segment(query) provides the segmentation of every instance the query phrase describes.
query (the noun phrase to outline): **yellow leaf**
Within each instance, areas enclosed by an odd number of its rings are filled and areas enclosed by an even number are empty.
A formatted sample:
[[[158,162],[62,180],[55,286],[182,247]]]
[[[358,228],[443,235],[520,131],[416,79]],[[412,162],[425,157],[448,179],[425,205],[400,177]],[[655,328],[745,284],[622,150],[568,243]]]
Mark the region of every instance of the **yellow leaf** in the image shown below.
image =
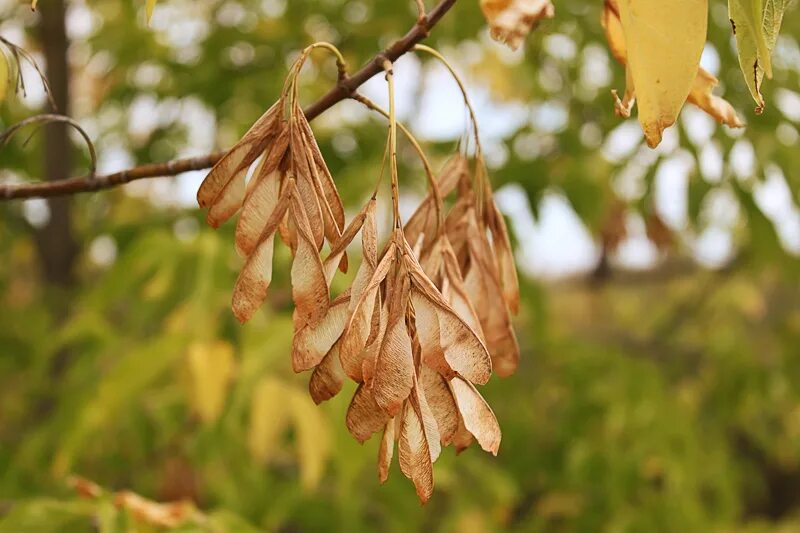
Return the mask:
[[[700,58],[706,41],[708,10],[708,0],[675,0],[668,2],[661,0],[618,0],[619,15],[627,51],[627,83],[634,85],[626,88],[626,102],[618,103],[618,111],[628,109],[633,102],[627,96],[632,95],[634,90],[638,103],[639,120],[642,125],[648,145],[654,147],[660,143],[663,130],[673,124],[689,94],[698,72]]]
[[[302,487],[307,490],[314,490],[318,485],[324,472],[324,467],[330,453],[330,439],[326,420],[316,406],[302,390],[292,389],[289,398],[289,403],[295,427],[295,444],[300,474],[300,479]]]
[[[9,73],[9,68],[7,60],[4,53],[0,50],[0,103],[3,102],[6,96],[10,78]]]
[[[290,391],[286,385],[272,377],[265,377],[260,381],[255,390],[251,402],[250,419],[248,441],[249,449],[254,459],[261,463],[265,463],[274,457],[279,446],[281,437],[288,425],[290,412],[287,400],[287,395]]]
[[[35,11],[37,9],[38,1],[39,0],[32,0],[31,3],[31,9]]]
[[[187,361],[190,378],[191,400],[192,407],[204,423],[212,423],[217,420],[224,407],[228,386],[233,376],[234,366],[234,349],[228,342],[218,340],[210,343],[195,343],[190,346],[187,353]]]
[[[721,97],[714,95],[712,91],[719,82],[714,76],[702,68],[698,68],[697,73],[688,96],[688,101],[697,106],[721,123],[731,127],[743,127],[744,125],[731,105]],[[628,57],[624,33],[619,17],[619,8],[616,0],[606,0],[603,15],[602,22],[612,55],[623,65],[627,65]],[[630,78],[630,69],[626,70],[628,79],[625,96],[621,100],[617,98],[616,110],[617,114],[626,118],[630,116],[630,111],[635,99],[633,82]]]
[[[146,0],[146,19],[148,24],[149,24],[156,4],[157,0]]]

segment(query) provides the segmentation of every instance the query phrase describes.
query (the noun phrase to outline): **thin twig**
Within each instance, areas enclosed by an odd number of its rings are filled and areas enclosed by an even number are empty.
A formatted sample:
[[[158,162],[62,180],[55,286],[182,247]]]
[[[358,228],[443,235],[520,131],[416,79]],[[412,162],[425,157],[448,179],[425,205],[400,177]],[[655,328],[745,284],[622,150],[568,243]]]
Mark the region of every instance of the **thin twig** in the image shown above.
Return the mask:
[[[178,159],[163,163],[142,165],[108,175],[75,177],[49,182],[5,184],[0,185],[0,201],[5,200],[29,198],[43,198],[81,193],[114,187],[134,180],[175,175],[188,171],[207,169],[214,165],[226,152],[218,152],[194,158]],[[359,87],[374,76],[383,72],[382,64],[384,60],[395,61],[410,50],[416,44],[426,37],[428,33],[454,5],[457,0],[442,0],[422,20],[417,22],[404,36],[376,55],[359,70],[352,75],[340,80],[333,88],[316,102],[303,111],[310,122],[337,103],[352,96]]]
[[[26,126],[33,124],[40,124],[45,125],[55,123],[65,123],[77,130],[86,142],[90,156],[90,170],[89,179],[93,179],[96,170],[97,158],[94,145],[86,131],[75,121],[68,116],[55,114],[41,114],[22,120],[0,134],[0,149],[2,149],[10,139],[20,130]]]

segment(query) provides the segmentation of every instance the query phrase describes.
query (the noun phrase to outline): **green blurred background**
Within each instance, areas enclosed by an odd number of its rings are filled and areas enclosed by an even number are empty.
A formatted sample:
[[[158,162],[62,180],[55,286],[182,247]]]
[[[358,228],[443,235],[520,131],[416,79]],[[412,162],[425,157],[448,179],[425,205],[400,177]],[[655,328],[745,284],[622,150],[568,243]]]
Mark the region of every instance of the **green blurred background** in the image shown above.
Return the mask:
[[[446,54],[463,74],[476,102],[497,197],[513,228],[522,280],[522,310],[515,324],[523,353],[518,373],[509,379],[494,378],[482,390],[503,427],[503,441],[496,459],[473,447],[456,458],[449,448],[435,466],[436,492],[424,508],[396,465],[383,488],[376,482],[377,439],[359,446],[343,424],[352,387],[319,408],[306,396],[307,375],[290,371],[291,310],[287,249],[280,247],[271,294],[263,312],[242,328],[229,311],[230,294],[240,263],[233,249],[232,224],[213,232],[192,200],[204,172],[151,180],[51,204],[38,200],[2,203],[0,219],[0,531],[148,531],[156,529],[115,508],[109,491],[96,500],[78,498],[68,482],[70,474],[87,477],[111,491],[128,489],[157,501],[192,499],[204,517],[181,527],[182,531],[800,531],[800,240],[798,124],[800,120],[800,15],[790,10],[775,55],[775,79],[766,83],[767,111],[757,118],[737,62],[724,1],[711,0],[709,41],[702,63],[721,79],[720,89],[749,125],[742,132],[719,127],[689,106],[656,152],[644,147],[637,122],[615,118],[610,89],[624,89],[624,72],[608,54],[599,22],[602,1],[556,0],[557,17],[542,24],[517,54],[490,42],[477,0],[460,0],[426,41]],[[228,148],[277,97],[294,54],[313,40],[337,43],[351,65],[359,65],[415,22],[414,2],[367,0],[160,0],[148,28],[142,1],[66,0],[70,113],[87,129],[98,147],[101,172]],[[350,212],[361,206],[377,178],[386,130],[383,120],[346,101],[312,124]],[[400,117],[419,134],[437,167],[452,153],[465,125],[454,84],[426,57],[397,63]],[[9,181],[82,174],[89,161],[77,137],[64,164],[53,165],[53,127],[25,142],[22,134],[0,152],[0,180]],[[24,2],[4,0],[0,2],[0,35],[31,50],[42,62],[65,51],[43,19],[60,21],[61,0],[40,0],[37,14]],[[2,129],[42,109],[46,102],[33,72],[25,69],[28,92],[0,106]],[[301,99],[309,103],[335,83],[335,64],[320,52],[302,75]],[[400,155],[405,214],[424,191],[424,177],[412,151],[404,144]],[[385,103],[383,81],[377,79],[364,92]]]

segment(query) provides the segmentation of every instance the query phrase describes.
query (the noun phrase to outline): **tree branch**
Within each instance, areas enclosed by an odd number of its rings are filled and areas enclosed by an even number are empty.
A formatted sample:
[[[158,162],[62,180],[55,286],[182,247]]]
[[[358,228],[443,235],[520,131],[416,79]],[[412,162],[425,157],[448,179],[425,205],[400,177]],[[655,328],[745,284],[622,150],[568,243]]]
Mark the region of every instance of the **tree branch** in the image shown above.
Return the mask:
[[[219,152],[197,157],[173,160],[164,163],[148,164],[105,175],[75,177],[49,182],[0,184],[0,201],[16,199],[35,198],[45,198],[68,195],[105,189],[141,179],[176,175],[188,171],[207,169],[213,166],[226,152]],[[426,38],[430,31],[453,6],[457,0],[442,0],[426,16],[419,19],[416,23],[404,36],[376,55],[365,65],[351,76],[341,76],[336,86],[314,103],[304,110],[306,117],[311,121],[339,102],[355,94],[358,88],[375,75],[383,72],[382,64],[386,60],[393,62],[412,49],[414,45]]]

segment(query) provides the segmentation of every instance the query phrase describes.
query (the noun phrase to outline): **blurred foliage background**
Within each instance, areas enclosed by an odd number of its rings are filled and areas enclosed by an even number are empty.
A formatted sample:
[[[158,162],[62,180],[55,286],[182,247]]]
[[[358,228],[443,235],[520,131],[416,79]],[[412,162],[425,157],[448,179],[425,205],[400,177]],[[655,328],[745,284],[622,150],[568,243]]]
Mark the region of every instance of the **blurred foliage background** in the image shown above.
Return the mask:
[[[689,106],[656,152],[644,147],[637,123],[615,118],[609,90],[624,88],[624,73],[608,54],[599,22],[602,1],[556,0],[557,17],[542,24],[517,54],[490,42],[476,0],[461,0],[426,41],[444,52],[464,74],[477,97],[494,184],[515,231],[523,280],[523,310],[515,323],[524,355],[515,377],[493,380],[481,391],[496,411],[505,437],[497,459],[472,448],[457,458],[448,450],[435,466],[436,493],[424,508],[395,465],[387,485],[379,488],[374,465],[378,442],[358,445],[343,425],[350,389],[317,408],[306,395],[307,376],[290,372],[291,312],[286,249],[281,247],[272,292],[263,313],[241,328],[228,309],[238,265],[230,223],[217,232],[208,229],[192,198],[203,173],[151,180],[50,205],[43,201],[5,202],[0,214],[0,531],[117,531],[158,529],[115,507],[112,491],[131,490],[155,501],[191,500],[200,510],[183,531],[409,531],[796,531],[800,526],[800,241],[798,124],[800,120],[800,15],[789,11],[775,55],[775,79],[766,83],[767,112],[757,118],[736,60],[724,1],[712,0],[705,64],[722,80],[720,90],[749,124],[743,132],[721,128]],[[351,65],[359,65],[415,22],[414,3],[355,0],[160,0],[149,28],[144,20],[144,1],[66,1],[71,113],[94,137],[103,171],[229,147],[277,96],[294,53],[314,40],[330,40],[342,49]],[[355,209],[371,191],[383,151],[385,123],[346,101],[312,124],[347,205]],[[447,118],[454,128],[430,129],[443,121],[441,106],[424,105],[424,95],[452,95],[452,83],[424,59],[398,64],[399,83],[407,85],[401,116],[419,133],[437,166],[453,151],[462,129],[463,111]],[[60,9],[61,0],[41,0],[35,14],[25,2],[0,1],[0,34],[44,58],[50,29],[42,29],[43,12]],[[41,180],[49,155],[41,134],[25,145],[22,135],[0,151],[2,180]],[[27,68],[28,95],[2,104],[2,129],[42,109],[46,101]],[[335,64],[317,55],[303,76],[303,100],[310,102],[335,83]],[[75,254],[54,257],[44,245],[56,209],[65,209]],[[406,146],[400,156],[409,205],[425,189],[419,164]],[[529,242],[545,225],[545,207],[557,202],[567,211],[544,247]],[[76,473],[108,489],[95,499],[80,498],[68,481]],[[76,138],[65,175],[81,174],[88,161]],[[366,90],[380,96],[384,86],[373,83]]]

